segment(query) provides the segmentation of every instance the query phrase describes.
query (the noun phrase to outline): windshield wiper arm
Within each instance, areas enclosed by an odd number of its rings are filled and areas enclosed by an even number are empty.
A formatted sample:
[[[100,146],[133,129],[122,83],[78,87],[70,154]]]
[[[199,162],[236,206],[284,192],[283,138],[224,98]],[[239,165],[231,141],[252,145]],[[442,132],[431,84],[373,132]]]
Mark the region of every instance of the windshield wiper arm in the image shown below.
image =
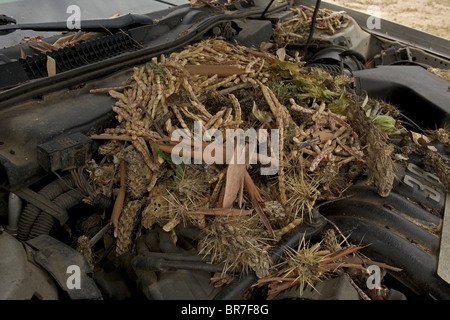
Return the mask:
[[[15,19],[4,14],[0,14],[0,25],[6,25],[12,23],[16,24],[16,20]]]
[[[149,17],[145,15],[127,14],[116,18],[107,19],[85,20],[80,22],[81,30],[86,31],[95,31],[116,30],[128,27],[134,27],[153,24],[153,20]],[[66,20],[62,22],[34,23],[24,24],[16,24],[0,25],[0,35],[6,34],[18,30],[50,31],[72,31],[68,28]]]

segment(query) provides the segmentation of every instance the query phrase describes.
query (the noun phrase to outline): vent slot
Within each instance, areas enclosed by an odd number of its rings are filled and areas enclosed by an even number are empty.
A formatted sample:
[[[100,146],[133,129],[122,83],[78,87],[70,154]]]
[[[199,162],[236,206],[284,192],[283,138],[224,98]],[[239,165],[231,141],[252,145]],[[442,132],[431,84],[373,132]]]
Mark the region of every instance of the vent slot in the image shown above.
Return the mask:
[[[66,47],[46,53],[39,53],[19,59],[21,65],[30,79],[42,78],[47,76],[47,55],[53,58],[56,62],[56,72],[59,73],[71,70],[82,66],[100,61],[129,52],[141,49],[133,38],[124,32],[94,38],[82,43],[78,43],[71,47]]]

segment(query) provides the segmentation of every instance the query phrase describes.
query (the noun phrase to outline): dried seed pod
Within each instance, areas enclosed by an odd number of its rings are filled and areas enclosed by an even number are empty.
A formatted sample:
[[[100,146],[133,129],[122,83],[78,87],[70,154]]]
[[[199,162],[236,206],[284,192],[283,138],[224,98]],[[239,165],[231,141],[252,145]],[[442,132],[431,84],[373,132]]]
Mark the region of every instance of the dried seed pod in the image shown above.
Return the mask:
[[[142,213],[142,227],[149,229],[156,223],[161,223],[162,224],[167,222],[169,218],[169,203],[165,197],[167,193],[167,188],[171,182],[169,178],[161,181],[151,190],[147,200],[143,205],[144,209]]]
[[[277,201],[267,201],[264,206],[263,210],[267,217],[270,223],[274,229],[278,229],[282,228],[288,224],[289,222],[289,215],[287,214],[285,209],[283,205]]]
[[[101,145],[98,149],[99,154],[104,155],[109,155],[113,154],[117,152],[122,148],[122,144],[117,141],[113,140],[114,141],[111,141]]]
[[[323,240],[322,245],[324,249],[330,251],[328,252],[333,253],[342,249],[341,245],[339,243],[335,233],[334,229],[327,229],[323,238]]]
[[[94,269],[94,255],[90,246],[90,241],[88,237],[84,235],[81,235],[77,240],[77,245],[76,250],[82,254],[85,258],[92,270]]]
[[[145,163],[141,155],[135,150],[129,150],[123,158],[128,162],[128,179],[127,183],[129,195],[135,199],[141,198],[146,191],[149,184],[152,176],[152,172]]]
[[[119,256],[127,252],[129,252],[131,244],[133,243],[132,238],[132,232],[134,228],[137,221],[138,214],[142,207],[143,201],[142,199],[136,200],[128,201],[121,214],[119,219],[117,239],[116,246],[116,254]]]

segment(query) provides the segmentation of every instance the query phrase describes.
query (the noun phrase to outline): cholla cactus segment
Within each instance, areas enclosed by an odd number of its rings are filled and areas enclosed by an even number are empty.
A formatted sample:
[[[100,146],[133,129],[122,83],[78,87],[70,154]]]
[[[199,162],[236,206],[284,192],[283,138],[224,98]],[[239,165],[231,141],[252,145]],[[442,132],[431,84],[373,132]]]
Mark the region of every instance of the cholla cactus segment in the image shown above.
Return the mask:
[[[204,229],[205,237],[199,242],[199,250],[200,254],[211,255],[213,260],[223,264],[224,266],[224,272],[234,270],[244,272],[251,270],[255,271],[258,277],[262,277],[267,276],[271,265],[271,261],[267,251],[267,244],[263,236],[264,232],[264,228],[259,223],[256,217],[238,216],[227,217],[215,217],[211,224]]]

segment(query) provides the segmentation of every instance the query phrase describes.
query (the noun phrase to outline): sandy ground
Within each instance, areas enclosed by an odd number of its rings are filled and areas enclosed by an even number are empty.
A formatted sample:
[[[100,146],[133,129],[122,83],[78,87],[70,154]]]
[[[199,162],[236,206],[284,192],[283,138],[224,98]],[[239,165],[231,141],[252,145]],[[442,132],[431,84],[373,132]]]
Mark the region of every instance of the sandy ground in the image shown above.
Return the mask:
[[[369,6],[378,6],[380,9],[380,14],[381,18],[392,21],[449,39],[450,39],[450,0],[364,0],[324,0],[327,2],[344,6],[367,13]]]

